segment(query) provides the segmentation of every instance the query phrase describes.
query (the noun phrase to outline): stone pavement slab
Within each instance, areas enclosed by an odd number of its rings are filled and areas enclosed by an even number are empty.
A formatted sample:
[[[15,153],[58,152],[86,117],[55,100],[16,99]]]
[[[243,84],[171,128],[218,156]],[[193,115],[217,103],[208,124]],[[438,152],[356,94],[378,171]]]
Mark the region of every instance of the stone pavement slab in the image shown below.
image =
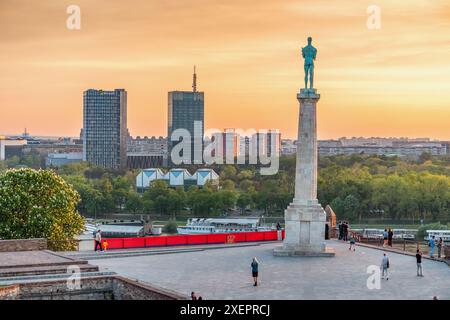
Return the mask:
[[[22,267],[27,266],[47,265],[56,264],[65,264],[73,262],[74,260],[70,258],[61,256],[57,254],[50,252],[46,250],[40,251],[28,251],[6,252],[0,252],[0,268]]]
[[[256,246],[169,254],[95,260],[91,263],[100,266],[102,270],[115,271],[121,275],[180,292],[189,295],[193,290],[205,299],[401,299],[422,299],[429,300],[436,295],[441,299],[450,299],[450,268],[442,262],[427,260],[423,261],[424,278],[416,277],[416,263],[414,257],[389,252],[391,275],[389,281],[382,280],[380,289],[369,290],[366,283],[369,276],[367,269],[370,265],[379,266],[381,262],[382,252],[371,248],[357,247],[355,252],[348,250],[348,245],[337,241],[327,241],[335,250],[336,254],[335,258],[321,257],[274,257],[272,251],[279,243],[263,244]],[[260,286],[254,287],[252,283],[250,264],[251,259],[256,256],[260,262]]]

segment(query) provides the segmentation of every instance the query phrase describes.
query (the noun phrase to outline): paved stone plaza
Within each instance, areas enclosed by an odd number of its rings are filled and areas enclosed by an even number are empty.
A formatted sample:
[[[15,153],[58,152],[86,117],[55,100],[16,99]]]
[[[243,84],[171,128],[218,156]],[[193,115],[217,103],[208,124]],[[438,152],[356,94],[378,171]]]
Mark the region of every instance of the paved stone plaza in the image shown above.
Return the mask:
[[[368,265],[380,265],[382,255],[382,251],[369,248],[357,247],[355,252],[349,252],[347,244],[336,241],[327,241],[335,250],[336,256],[332,258],[324,257],[273,257],[272,250],[278,243],[261,244],[249,247],[241,247],[169,254],[92,260],[90,263],[99,265],[102,269],[108,269],[121,275],[187,294],[194,291],[206,299],[421,299],[430,300],[435,294],[441,299],[450,299],[450,268],[445,263],[423,259],[424,278],[416,277],[416,263],[414,257],[389,252],[391,268],[390,281],[382,280],[380,290],[369,290],[365,284],[369,276],[366,272]],[[251,260],[255,255],[260,262],[260,286],[253,287],[250,266]]]

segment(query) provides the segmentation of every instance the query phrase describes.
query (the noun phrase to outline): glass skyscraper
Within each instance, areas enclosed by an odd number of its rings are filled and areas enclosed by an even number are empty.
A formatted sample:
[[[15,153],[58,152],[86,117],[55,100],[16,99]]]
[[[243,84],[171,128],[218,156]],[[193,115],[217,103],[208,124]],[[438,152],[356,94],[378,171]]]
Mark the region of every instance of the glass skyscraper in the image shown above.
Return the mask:
[[[94,164],[104,168],[110,168],[117,169],[126,167],[127,127],[127,92],[123,89],[116,89],[113,91],[108,91],[90,89],[84,92],[83,105],[83,160]]]
[[[197,92],[194,88],[194,91],[173,91],[168,93],[168,148],[170,163],[173,164],[171,153],[173,147],[180,142],[176,141],[171,141],[171,134],[177,129],[185,129],[190,133],[191,139],[191,153],[190,162],[191,164],[202,163],[203,157],[203,146],[204,124],[204,92]],[[198,127],[194,130],[196,122]]]

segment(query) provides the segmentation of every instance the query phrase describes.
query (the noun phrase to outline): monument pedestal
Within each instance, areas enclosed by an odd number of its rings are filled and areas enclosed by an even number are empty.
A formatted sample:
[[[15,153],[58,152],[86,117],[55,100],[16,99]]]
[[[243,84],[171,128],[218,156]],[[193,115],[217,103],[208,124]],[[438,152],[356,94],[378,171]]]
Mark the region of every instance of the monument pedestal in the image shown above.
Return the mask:
[[[295,203],[295,199],[285,211],[285,238],[282,246],[275,248],[273,252],[275,256],[324,256],[329,257],[335,254],[333,249],[325,245],[325,229],[326,213],[317,201],[304,204]]]
[[[334,250],[326,246],[325,241],[325,232],[326,214],[324,210],[317,200],[317,129],[316,106],[320,96],[315,89],[302,89],[297,96],[300,106],[297,147],[296,164],[295,196],[293,201],[285,211],[285,238],[281,247],[275,248],[273,252],[275,256],[334,256]]]

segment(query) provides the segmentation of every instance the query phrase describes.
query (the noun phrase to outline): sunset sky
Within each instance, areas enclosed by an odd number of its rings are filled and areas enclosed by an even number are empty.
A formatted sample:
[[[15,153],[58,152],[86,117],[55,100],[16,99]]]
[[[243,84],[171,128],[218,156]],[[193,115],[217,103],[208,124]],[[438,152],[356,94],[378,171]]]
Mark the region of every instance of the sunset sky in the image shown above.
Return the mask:
[[[318,107],[318,134],[321,139],[348,136],[394,136],[427,137],[450,140],[450,0],[440,0],[176,0],[0,0],[0,133],[21,133],[25,127],[33,135],[55,135],[78,136],[82,123],[82,92],[89,88],[125,88],[128,93],[128,127],[132,135],[167,135],[167,92],[173,90],[191,90],[193,64],[197,65],[198,89],[205,92],[205,128],[275,128],[280,129],[283,139],[296,137],[298,110],[296,94],[303,85],[303,61],[299,52],[309,35],[313,37],[313,45],[319,50],[316,62],[315,86],[321,95]],[[67,7],[73,4],[81,7],[81,30],[66,29]],[[371,3],[381,7],[381,30],[369,30],[366,25],[369,14],[365,11]]]

